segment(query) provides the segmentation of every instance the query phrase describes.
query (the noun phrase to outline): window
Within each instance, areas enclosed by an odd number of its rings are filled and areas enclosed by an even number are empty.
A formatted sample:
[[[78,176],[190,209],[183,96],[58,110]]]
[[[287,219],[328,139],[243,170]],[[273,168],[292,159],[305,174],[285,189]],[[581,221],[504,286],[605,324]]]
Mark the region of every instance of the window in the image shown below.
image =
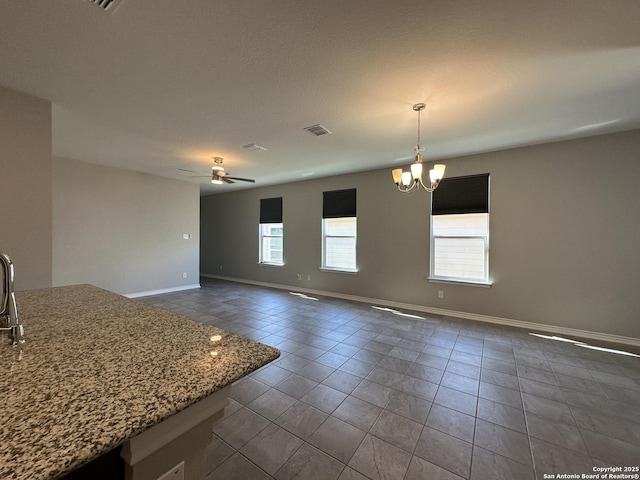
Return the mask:
[[[356,189],[342,190],[323,192],[322,265],[322,269],[353,272],[357,271],[356,256],[357,225],[356,208]]]
[[[474,281],[488,281],[487,255],[488,249],[488,214],[476,214],[444,215],[434,216],[432,220],[433,242],[433,253],[432,276]]]
[[[323,268],[330,269],[350,271],[356,271],[356,241],[357,221],[356,217],[347,217],[343,218],[333,218],[323,219]]]
[[[489,284],[489,174],[455,178],[443,179],[432,196],[431,237],[431,256],[430,279]]]
[[[284,265],[283,256],[283,224],[281,223],[260,224],[260,263],[280,265]]]
[[[262,199],[260,199],[260,214],[259,237],[260,246],[259,253],[259,262],[264,264],[279,265],[284,265],[283,244],[282,202],[282,197]]]

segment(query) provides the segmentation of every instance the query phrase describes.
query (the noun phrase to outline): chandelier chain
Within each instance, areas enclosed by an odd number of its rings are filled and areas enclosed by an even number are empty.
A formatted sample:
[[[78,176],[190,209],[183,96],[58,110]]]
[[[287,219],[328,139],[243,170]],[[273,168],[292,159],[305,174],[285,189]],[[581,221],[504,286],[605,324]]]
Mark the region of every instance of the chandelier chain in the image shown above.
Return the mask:
[[[421,141],[420,139],[421,119],[421,110],[418,110],[418,120],[417,143],[417,148],[419,152],[420,150],[420,145]]]

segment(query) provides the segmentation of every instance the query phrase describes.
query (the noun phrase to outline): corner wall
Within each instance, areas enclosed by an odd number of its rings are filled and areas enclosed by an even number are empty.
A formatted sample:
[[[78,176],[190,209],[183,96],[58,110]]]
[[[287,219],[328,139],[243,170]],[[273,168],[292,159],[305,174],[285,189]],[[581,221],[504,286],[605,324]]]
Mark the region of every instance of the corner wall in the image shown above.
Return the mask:
[[[48,101],[0,87],[0,250],[10,256],[15,267],[15,290],[50,287],[52,282],[52,169],[51,105]]]
[[[199,255],[199,185],[135,172],[62,158],[53,157],[53,282],[55,286],[83,283],[89,283],[121,294],[132,294],[199,285],[198,261]],[[183,234],[192,234],[189,240],[183,239]]]
[[[387,169],[208,196],[201,199],[201,273],[391,301],[460,312],[640,339],[640,296],[636,293],[640,282],[640,223],[636,218],[640,209],[640,130],[443,160],[449,177],[489,172],[491,176],[490,239],[490,276],[494,285],[490,288],[428,282],[430,197],[423,193],[399,194]],[[357,251],[359,272],[355,275],[320,271],[322,191],[355,187],[357,191],[358,235]],[[258,264],[258,230],[259,198],[283,196],[284,245],[285,267],[271,267]],[[438,299],[437,290],[445,291],[445,299]],[[296,280],[298,271],[304,280]]]

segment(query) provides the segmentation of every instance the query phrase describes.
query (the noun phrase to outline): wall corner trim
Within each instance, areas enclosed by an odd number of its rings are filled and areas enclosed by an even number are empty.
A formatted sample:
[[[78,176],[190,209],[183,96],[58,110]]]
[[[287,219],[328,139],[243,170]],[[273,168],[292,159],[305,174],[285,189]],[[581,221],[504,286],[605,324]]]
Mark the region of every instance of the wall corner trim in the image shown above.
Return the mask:
[[[630,337],[591,331],[523,321],[512,319],[442,309],[424,306],[345,294],[270,283],[216,275],[212,274],[200,273],[201,277],[210,278],[286,290],[348,300],[416,311],[438,315],[503,325],[540,332],[546,332],[587,339],[597,340],[604,342],[635,346],[640,346],[640,338]]]
[[[124,294],[125,297],[130,298],[136,298],[150,296],[181,291],[201,288],[200,283],[196,284],[181,286],[148,291],[132,293],[128,294]]]

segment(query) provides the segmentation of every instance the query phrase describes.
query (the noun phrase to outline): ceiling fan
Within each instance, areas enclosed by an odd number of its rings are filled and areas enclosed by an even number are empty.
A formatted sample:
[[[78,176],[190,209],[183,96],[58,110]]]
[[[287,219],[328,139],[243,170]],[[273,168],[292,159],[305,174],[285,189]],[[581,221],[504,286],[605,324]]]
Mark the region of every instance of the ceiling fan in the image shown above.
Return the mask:
[[[255,183],[255,179],[250,179],[230,176],[225,170],[222,166],[223,161],[223,157],[213,157],[215,165],[212,166],[211,183],[216,184],[221,184],[225,183],[230,184],[235,183],[235,181],[241,181],[246,182]],[[195,171],[179,168],[177,169],[179,170],[191,173],[200,173]],[[205,177],[209,178],[209,175],[195,175],[190,177],[192,178]]]

